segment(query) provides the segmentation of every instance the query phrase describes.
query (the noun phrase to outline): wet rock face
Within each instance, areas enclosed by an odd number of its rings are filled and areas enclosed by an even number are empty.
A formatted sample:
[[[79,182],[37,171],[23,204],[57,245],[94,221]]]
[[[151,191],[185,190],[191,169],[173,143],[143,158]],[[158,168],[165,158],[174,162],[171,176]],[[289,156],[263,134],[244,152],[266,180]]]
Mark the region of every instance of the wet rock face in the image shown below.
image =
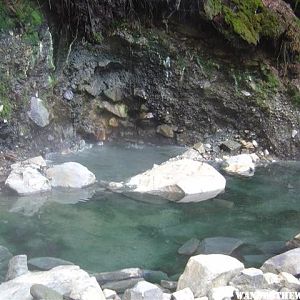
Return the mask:
[[[227,140],[235,140],[235,135],[248,141],[255,139],[259,145],[282,157],[299,157],[300,135],[291,136],[291,132],[297,129],[299,111],[291,103],[287,96],[280,92],[280,86],[270,90],[268,80],[260,73],[259,64],[248,61],[251,67],[243,66],[239,58],[233,60],[230,50],[213,50],[209,45],[209,39],[202,42],[192,40],[186,32],[181,35],[179,31],[175,34],[156,29],[152,31],[143,28],[141,32],[135,32],[131,29],[117,29],[99,44],[86,46],[80,45],[75,46],[70,56],[70,64],[66,72],[66,85],[72,87],[74,94],[73,104],[75,113],[75,123],[82,136],[91,136],[95,140],[103,140],[113,138],[147,138],[169,143],[190,144],[201,141],[212,145],[211,152],[220,151],[219,145]],[[237,146],[229,145],[235,152]],[[127,116],[124,111],[121,107],[126,107]]]

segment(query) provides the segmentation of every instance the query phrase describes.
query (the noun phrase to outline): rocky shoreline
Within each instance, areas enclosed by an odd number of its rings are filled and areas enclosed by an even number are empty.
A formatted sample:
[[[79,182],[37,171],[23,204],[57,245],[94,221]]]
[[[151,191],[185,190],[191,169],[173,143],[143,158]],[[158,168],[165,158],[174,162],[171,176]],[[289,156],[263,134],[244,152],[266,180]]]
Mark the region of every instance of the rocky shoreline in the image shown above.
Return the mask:
[[[270,258],[262,264],[261,268],[245,268],[244,264],[232,256],[221,254],[200,254],[190,257],[183,273],[170,279],[164,272],[129,268],[111,272],[97,273],[90,274],[71,262],[51,257],[41,257],[28,260],[26,255],[20,255],[14,256],[5,248],[1,246],[1,274],[7,272],[0,285],[0,298],[14,300],[132,300],[199,300],[250,299],[257,300],[266,299],[270,300],[279,299],[283,295],[287,295],[288,299],[296,299],[296,293],[300,291],[299,270],[300,260],[300,248],[297,248],[299,235],[287,243],[290,250]]]

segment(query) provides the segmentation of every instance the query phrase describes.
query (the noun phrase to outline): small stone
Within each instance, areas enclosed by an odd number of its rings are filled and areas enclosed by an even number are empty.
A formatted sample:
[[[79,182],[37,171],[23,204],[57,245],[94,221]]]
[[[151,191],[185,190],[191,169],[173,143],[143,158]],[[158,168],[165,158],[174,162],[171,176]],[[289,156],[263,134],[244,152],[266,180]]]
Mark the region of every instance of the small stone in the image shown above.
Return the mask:
[[[266,148],[264,151],[264,156],[269,156],[270,154],[268,150]]]
[[[177,281],[171,281],[165,280],[161,280],[161,283],[160,284],[162,287],[171,291],[173,291],[177,289]]]
[[[199,153],[202,154],[206,153],[205,152],[205,147],[203,143],[199,142],[193,145],[195,146],[191,147]]]
[[[298,131],[294,129],[293,131],[292,129],[292,135],[291,133],[292,138],[296,138],[295,137],[298,133]]]
[[[68,89],[68,90],[65,91],[63,96],[65,100],[66,99],[68,101],[69,101],[73,100],[74,96],[74,95],[73,91]]]
[[[140,281],[142,282],[139,282],[131,289],[126,290],[123,297],[123,300],[155,300],[163,300],[163,293],[160,288],[159,288],[155,285],[145,281]]]
[[[159,125],[156,130],[157,133],[165,137],[170,138],[174,138],[174,132],[172,127],[166,124],[162,124],[164,125]]]
[[[190,256],[195,253],[200,243],[199,239],[193,238],[189,240],[180,247],[177,252],[181,255],[185,255]]]
[[[99,104],[99,108],[107,111],[120,118],[124,118],[123,119],[127,118],[128,114],[127,113],[128,109],[126,105],[121,103],[119,104],[112,104],[106,101],[104,101]]]
[[[172,294],[172,299],[175,300],[194,300],[194,296],[193,293],[190,288],[186,287],[188,288],[185,288]]]
[[[6,277],[6,281],[11,280],[27,273],[28,273],[27,258],[27,256],[25,255],[17,255],[19,256],[14,256],[9,262],[8,271]]]
[[[227,237],[209,237],[211,238],[206,238],[202,240],[197,250],[198,255],[199,254],[220,254],[231,255],[236,249],[242,245],[243,245],[243,241],[240,240],[235,238]]]
[[[204,146],[206,151],[210,151],[212,147],[211,144],[208,143],[204,144]]]
[[[109,126],[114,127],[112,128],[116,128],[120,125],[119,124],[117,119],[113,117],[113,119],[112,117],[109,121]]]
[[[34,284],[30,289],[30,293],[34,300],[64,300],[63,295],[60,294],[54,290],[48,287],[41,284]]]
[[[141,269],[137,268],[126,268],[128,269],[123,269],[111,272],[106,272],[94,274],[94,275],[99,283],[101,285],[107,282],[118,281],[135,278],[139,278],[143,277],[143,272]]]
[[[255,148],[259,147],[258,146],[258,144],[256,140],[253,140],[252,143]]]
[[[117,281],[107,282],[101,285],[102,288],[105,289],[110,289],[115,291],[118,293],[123,293],[128,289],[130,289],[137,285],[136,284],[140,282],[144,282],[144,279],[142,278],[132,278],[130,279],[123,280]]]
[[[119,87],[116,87],[106,90],[103,92],[104,94],[110,101],[114,102],[118,102],[122,101],[124,97],[122,89],[118,88]]]
[[[113,290],[107,289],[105,289],[104,288],[103,293],[106,299],[115,299],[117,295],[117,293]]]
[[[134,88],[134,96],[142,99],[147,100],[147,96],[145,90],[140,88]]]
[[[286,243],[287,247],[292,248],[300,248],[300,233],[298,234],[292,239]],[[292,188],[293,188],[293,186],[289,187]]]
[[[251,93],[247,91],[242,90],[241,92],[244,96],[249,97],[251,96]]]
[[[220,149],[222,149],[222,150],[230,153],[234,153],[234,154],[238,152],[241,147],[241,144],[237,142],[230,140],[226,141],[225,141],[220,144]]]

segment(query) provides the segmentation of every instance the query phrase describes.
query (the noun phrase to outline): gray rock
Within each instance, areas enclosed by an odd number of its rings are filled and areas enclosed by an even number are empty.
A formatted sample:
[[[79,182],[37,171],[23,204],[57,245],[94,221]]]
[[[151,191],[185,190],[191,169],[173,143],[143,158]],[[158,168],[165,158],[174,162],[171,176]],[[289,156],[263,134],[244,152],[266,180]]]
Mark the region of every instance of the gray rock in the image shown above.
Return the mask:
[[[282,252],[282,251],[285,247],[285,242],[283,241],[267,241],[260,243],[256,244],[257,248],[260,250],[265,254],[272,255],[276,255]]]
[[[65,99],[69,101],[73,100],[74,96],[74,95],[73,91],[68,89],[68,90],[65,91],[63,96],[64,98]]]
[[[28,261],[28,266],[30,270],[36,270],[47,271],[55,267],[63,265],[73,265],[73,263],[68,261],[63,260],[58,258],[50,257],[36,257],[38,258],[33,258]]]
[[[136,284],[142,281],[144,281],[144,278],[130,278],[132,279],[128,279],[117,281],[107,282],[101,285],[102,288],[105,289],[110,289],[115,291],[119,294],[120,293],[124,293],[125,291],[125,290],[133,288]]]
[[[34,284],[30,289],[30,293],[34,300],[64,300],[63,297],[64,296],[60,294],[54,290],[48,287],[41,284]]]
[[[298,234],[292,239],[286,243],[286,246],[290,248],[299,248],[300,246],[300,233]]]
[[[195,253],[200,243],[199,239],[193,238],[189,240],[180,247],[177,252],[178,252],[178,254],[190,256]]]
[[[104,101],[100,103],[99,106],[100,109],[105,110],[118,117],[123,119],[127,118],[128,114],[127,113],[128,109],[126,105],[124,104],[112,104],[106,101]]]
[[[280,279],[282,279],[284,287],[286,287],[286,288],[298,291],[300,291],[300,282],[297,278],[290,274],[285,272],[281,272],[279,275]]]
[[[232,257],[220,254],[211,254],[209,255],[199,255],[191,257],[188,262],[185,268],[184,272],[181,276],[178,282],[177,290],[180,290],[189,287],[192,291],[195,297],[199,297],[206,296],[209,291],[213,288],[227,285],[231,279],[241,272],[244,268],[244,265],[236,259]]]
[[[224,151],[228,152],[232,154],[236,154],[240,149],[241,148],[241,144],[237,142],[230,140],[229,140],[222,142],[220,145],[220,149],[222,149]]]
[[[160,288],[159,288],[155,285],[145,281],[141,281],[143,282],[139,282],[131,289],[126,290],[123,297],[123,300],[163,300],[163,293]]]
[[[236,287],[241,290],[248,291],[252,291],[259,288],[263,288],[265,284],[264,285],[265,281],[263,274],[263,273],[260,269],[252,268],[247,268],[249,269],[242,270],[241,273],[236,276],[231,280],[230,285]]]
[[[178,291],[172,294],[172,300],[194,300],[194,296],[193,293],[190,288],[185,288],[183,289]]]
[[[160,284],[162,287],[171,291],[175,291],[177,288],[177,281],[171,281],[165,280],[161,280],[161,283]]]
[[[166,124],[162,124],[164,125],[159,125],[156,130],[157,133],[165,137],[170,138],[174,138],[174,132],[172,127]]]
[[[147,281],[153,283],[160,283],[162,279],[163,280],[167,280],[169,279],[167,274],[161,271],[151,270],[143,270],[143,278]]]
[[[230,209],[233,207],[234,207],[234,202],[222,199],[219,199],[217,198],[212,200],[214,204],[216,204],[221,207],[225,208]]]
[[[25,255],[19,255],[12,258],[11,258],[9,262],[8,271],[6,276],[6,280],[8,281],[16,278],[27,273],[28,273],[27,258],[27,256]]]
[[[261,270],[264,272],[270,272],[275,273],[286,272],[291,274],[294,275],[300,274],[300,248],[295,248],[297,249],[290,250],[286,252],[273,257],[269,259],[262,265]]]
[[[272,273],[271,273],[267,272],[269,273],[264,273],[263,276],[264,279],[262,289],[279,290],[284,286],[283,283],[283,281],[279,275]]]
[[[122,101],[124,96],[123,93],[122,89],[121,89],[117,87],[113,87],[115,88],[108,89],[103,92],[104,94],[110,101],[114,102],[118,102]]]
[[[54,166],[46,170],[46,175],[49,179],[52,187],[76,188],[81,188],[86,187],[95,183],[96,182],[96,178],[94,174],[81,164],[74,162],[69,162]]]
[[[233,253],[236,249],[242,245],[244,245],[242,241],[238,239],[229,237],[212,237],[210,238],[206,238],[202,240],[197,250],[198,255],[199,254],[222,254],[229,255]]]
[[[42,100],[36,97],[32,97],[31,100],[30,110],[28,113],[29,118],[37,125],[40,127],[44,127],[50,124],[49,115],[50,115],[48,110],[44,104]]]
[[[126,268],[128,269],[124,269],[112,272],[106,272],[94,274],[94,275],[96,279],[99,283],[101,285],[107,282],[118,281],[135,278],[142,278],[143,276],[143,272],[141,269],[137,268]]]
[[[8,269],[8,265],[9,261],[13,256],[8,249],[2,246],[0,246],[0,282],[4,281],[5,279],[6,274]]]

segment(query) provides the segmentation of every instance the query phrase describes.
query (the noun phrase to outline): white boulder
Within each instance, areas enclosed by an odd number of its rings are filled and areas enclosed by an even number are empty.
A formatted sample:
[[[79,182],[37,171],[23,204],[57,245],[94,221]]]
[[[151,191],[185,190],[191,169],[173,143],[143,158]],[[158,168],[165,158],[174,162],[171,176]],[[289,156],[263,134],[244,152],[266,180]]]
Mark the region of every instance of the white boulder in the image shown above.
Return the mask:
[[[5,185],[16,192],[20,195],[24,195],[42,192],[51,191],[51,186],[49,180],[43,175],[35,165],[29,165],[24,167],[22,166],[13,168],[5,183]]]
[[[226,181],[224,177],[216,170],[211,166],[205,163],[191,160],[192,159],[172,159],[160,165],[156,165],[151,169],[146,171],[131,178],[125,185],[132,193],[141,193],[161,197],[172,201],[185,202],[197,202],[213,198],[225,189]]]
[[[31,286],[35,284],[42,284],[50,288],[63,295],[67,295],[77,300],[105,300],[105,297],[99,285],[94,277],[90,277],[88,273],[82,270],[77,266],[59,266],[49,271],[43,272],[29,272],[12,280],[5,282],[0,285],[0,299],[19,300],[31,300],[33,299],[30,293]]]
[[[96,178],[94,174],[81,164],[74,162],[69,162],[54,166],[46,170],[46,175],[49,179],[51,183],[52,187],[76,188],[82,188],[93,184],[96,182]]]
[[[232,156],[225,159],[225,162],[223,167],[224,171],[228,173],[233,175],[237,175],[249,177],[253,176],[255,171],[255,166],[256,156],[255,156],[248,154],[239,154],[241,155]]]
[[[199,297],[206,296],[211,289],[217,287],[226,286],[233,277],[240,273],[244,268],[244,266],[241,262],[234,258],[226,255],[218,254],[210,254],[208,255],[199,255],[191,257],[188,262],[185,269],[183,274],[179,278],[177,290],[180,290],[189,287],[192,291],[195,297]]]

